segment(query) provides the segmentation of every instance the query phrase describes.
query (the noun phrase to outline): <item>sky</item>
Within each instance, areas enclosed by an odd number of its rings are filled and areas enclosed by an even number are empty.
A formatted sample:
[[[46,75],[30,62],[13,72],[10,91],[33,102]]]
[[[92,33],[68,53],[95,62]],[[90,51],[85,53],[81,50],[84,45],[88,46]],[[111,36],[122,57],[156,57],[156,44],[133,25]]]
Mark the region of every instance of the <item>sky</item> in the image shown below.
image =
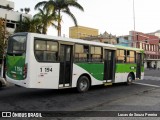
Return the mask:
[[[84,9],[84,12],[74,8],[71,8],[72,13],[74,14],[78,22],[78,25],[83,26],[99,29],[99,34],[103,33],[106,31],[111,34],[116,36],[127,35],[129,34],[129,31],[134,30],[134,20],[135,20],[135,30],[141,32],[147,33],[154,32],[160,29],[160,0],[134,0],[135,15],[135,19],[134,19],[133,18],[133,0],[78,0],[78,3],[82,5]],[[29,7],[31,9],[30,14],[34,15],[37,11],[34,10],[34,6],[39,2],[44,1],[42,0],[9,0],[14,2],[15,4],[15,11],[20,11],[20,7],[21,8]],[[62,36],[64,35],[69,38],[69,27],[74,26],[74,24],[71,18],[64,14],[61,16],[63,17],[62,26]],[[57,37],[57,31],[53,28],[49,28],[48,30],[48,34],[51,35],[56,35]]]

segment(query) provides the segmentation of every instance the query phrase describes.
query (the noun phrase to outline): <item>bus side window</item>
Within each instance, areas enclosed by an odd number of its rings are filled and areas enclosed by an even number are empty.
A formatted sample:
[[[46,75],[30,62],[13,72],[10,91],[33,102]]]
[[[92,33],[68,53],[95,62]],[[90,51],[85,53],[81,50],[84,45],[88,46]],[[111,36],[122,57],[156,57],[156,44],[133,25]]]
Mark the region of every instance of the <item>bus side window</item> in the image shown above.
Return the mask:
[[[87,62],[89,58],[89,46],[85,45],[77,44],[75,46],[75,53],[74,58],[75,62]]]
[[[91,46],[91,61],[94,62],[102,62],[102,48],[100,47]]]
[[[51,41],[47,40],[35,40],[35,50],[34,48],[35,52],[35,56],[37,60],[37,61],[42,62],[56,62],[58,59],[58,43],[56,42]]]
[[[130,63],[136,63],[135,58],[135,52],[134,51],[130,51]]]
[[[43,51],[35,51],[35,55],[36,57],[39,61],[43,61],[44,60],[43,57]]]
[[[79,54],[79,61],[83,62],[87,61],[87,54]]]
[[[125,51],[123,50],[117,50],[117,63],[125,63]]]
[[[44,51],[45,58],[44,56],[45,60],[44,61],[56,62],[57,60],[57,52],[50,52],[46,51],[45,53]]]
[[[79,61],[79,54],[76,54],[76,52],[74,58],[75,62]]]
[[[130,63],[130,51],[128,49],[126,52],[126,63]]]
[[[46,60],[52,62],[57,62],[58,58],[58,43],[56,42],[51,41],[47,41],[47,49],[46,56]]]
[[[128,63],[135,63],[135,52],[133,51],[129,51],[128,49],[126,57],[127,59],[126,58],[127,62]]]

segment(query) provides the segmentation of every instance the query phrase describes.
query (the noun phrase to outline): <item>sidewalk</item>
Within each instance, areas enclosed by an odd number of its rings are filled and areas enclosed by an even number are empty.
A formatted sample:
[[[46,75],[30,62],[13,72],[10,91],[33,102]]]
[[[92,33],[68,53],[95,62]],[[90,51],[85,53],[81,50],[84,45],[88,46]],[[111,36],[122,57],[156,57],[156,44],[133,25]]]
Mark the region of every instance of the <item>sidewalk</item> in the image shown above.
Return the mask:
[[[147,80],[160,80],[160,77],[147,76],[144,76],[144,79]]]
[[[147,76],[149,76],[160,77],[160,70],[156,69],[155,70],[153,69],[145,69],[144,71],[144,75]]]
[[[157,70],[151,69],[145,69],[144,74],[144,79],[148,80],[146,79],[151,80],[160,80],[160,70],[156,69]]]

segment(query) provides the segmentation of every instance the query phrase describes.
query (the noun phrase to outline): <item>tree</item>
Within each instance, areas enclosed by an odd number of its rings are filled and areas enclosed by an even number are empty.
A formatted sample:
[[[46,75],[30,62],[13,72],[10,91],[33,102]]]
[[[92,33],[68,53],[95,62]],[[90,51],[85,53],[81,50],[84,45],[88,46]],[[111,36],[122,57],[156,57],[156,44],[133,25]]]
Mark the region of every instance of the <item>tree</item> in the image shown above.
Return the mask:
[[[3,51],[4,41],[4,26],[3,19],[0,19],[0,59],[4,58],[3,57],[3,53],[4,49]],[[0,64],[1,64],[1,63],[0,62]]]
[[[30,12],[30,8],[24,8],[25,13],[28,14]]]
[[[18,26],[15,31],[16,32],[30,32],[41,33],[42,31],[42,27],[40,19],[34,17],[30,19],[31,18],[25,17],[24,16],[23,20],[18,22],[19,25]]]
[[[24,9],[22,8],[20,8],[20,10],[22,13]]]
[[[20,8],[20,11],[23,12],[24,10],[25,14],[28,14],[30,12],[30,8]]]
[[[9,35],[9,33],[7,32],[5,28],[5,24],[6,24],[4,19],[2,18],[0,18],[0,57],[1,61],[3,58],[4,52],[5,54],[6,45],[7,41],[6,43],[7,38]]]
[[[57,13],[58,17],[58,26],[57,28],[58,32],[58,36],[61,36],[61,25],[62,17],[61,13],[64,13],[70,16],[72,19],[76,27],[77,25],[77,21],[75,17],[71,12],[69,7],[74,7],[82,11],[84,11],[83,7],[75,0],[51,0],[47,1],[43,1],[36,4],[35,9],[37,9],[41,7],[45,8],[44,9],[52,7],[54,8],[54,12]]]
[[[47,8],[48,9],[43,10],[39,8],[38,11],[39,9],[39,14],[38,12],[35,16],[34,14],[34,18],[39,19],[42,26],[42,34],[46,34],[47,32],[47,28],[52,25],[53,26],[57,28],[58,27],[54,24],[54,20],[55,22],[57,18],[56,15],[57,14],[51,13],[51,9]]]

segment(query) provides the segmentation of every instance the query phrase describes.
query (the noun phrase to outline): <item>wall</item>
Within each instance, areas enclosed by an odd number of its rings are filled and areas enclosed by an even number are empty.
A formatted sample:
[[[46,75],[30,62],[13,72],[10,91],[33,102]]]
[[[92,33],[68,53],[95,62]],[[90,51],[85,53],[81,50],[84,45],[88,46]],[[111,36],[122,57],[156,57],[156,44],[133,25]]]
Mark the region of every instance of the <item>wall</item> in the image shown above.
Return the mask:
[[[0,18],[4,18],[4,20],[6,15],[7,19],[7,25],[10,24],[8,25],[12,25],[11,26],[7,26],[7,30],[8,32],[13,33],[15,30],[17,22],[20,21],[20,15],[22,14],[22,16],[25,16],[30,18],[33,17],[29,14],[28,14],[21,13],[11,10],[4,9],[0,8]]]
[[[70,27],[69,30],[69,37],[72,38],[82,38],[90,36],[98,36],[98,29],[91,28],[82,26],[77,26],[79,27]]]
[[[1,7],[8,6],[8,4],[10,8],[14,9],[14,2],[6,0],[0,0],[0,5]]]
[[[121,37],[116,38],[118,39],[117,43],[118,42],[117,44],[119,45],[131,47],[131,40],[129,40],[125,39],[123,36]]]
[[[157,67],[160,66],[159,64],[160,58],[159,40],[159,38],[157,36],[149,34],[141,33],[143,32],[138,32],[130,31],[130,35],[132,36],[133,44],[132,43],[133,47],[137,46],[135,47],[143,49],[145,50],[145,62],[148,63],[146,62],[150,63],[151,66],[153,67],[153,66],[157,60]],[[149,67],[148,64],[147,67]]]

